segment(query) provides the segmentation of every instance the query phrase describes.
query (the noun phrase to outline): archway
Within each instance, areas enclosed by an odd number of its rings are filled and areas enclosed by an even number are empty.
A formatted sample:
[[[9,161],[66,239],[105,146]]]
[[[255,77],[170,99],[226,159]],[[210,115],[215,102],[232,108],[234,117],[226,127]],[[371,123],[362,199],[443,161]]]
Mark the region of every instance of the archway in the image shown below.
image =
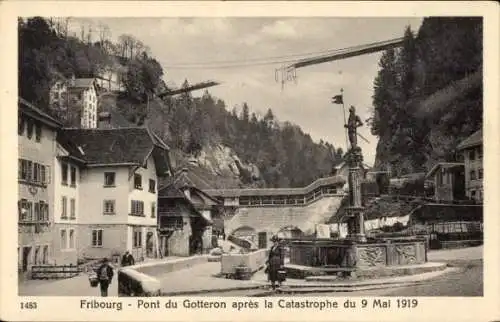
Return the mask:
[[[246,248],[251,248],[251,247],[250,243],[254,245],[258,244],[257,243],[257,232],[253,227],[247,226],[241,226],[230,233],[228,240],[236,244],[241,247]]]
[[[290,238],[299,238],[304,236],[304,232],[299,228],[297,226],[289,225],[279,229],[277,233],[278,237],[287,239]]]

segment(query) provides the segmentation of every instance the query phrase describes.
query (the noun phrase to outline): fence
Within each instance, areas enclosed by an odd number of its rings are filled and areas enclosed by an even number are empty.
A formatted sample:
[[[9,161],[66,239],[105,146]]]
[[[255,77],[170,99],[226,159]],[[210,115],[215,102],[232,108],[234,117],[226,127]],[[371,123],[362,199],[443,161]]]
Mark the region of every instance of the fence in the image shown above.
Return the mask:
[[[82,272],[82,268],[75,265],[45,265],[41,266],[33,266],[31,272],[32,279],[57,279],[70,278],[78,275]]]

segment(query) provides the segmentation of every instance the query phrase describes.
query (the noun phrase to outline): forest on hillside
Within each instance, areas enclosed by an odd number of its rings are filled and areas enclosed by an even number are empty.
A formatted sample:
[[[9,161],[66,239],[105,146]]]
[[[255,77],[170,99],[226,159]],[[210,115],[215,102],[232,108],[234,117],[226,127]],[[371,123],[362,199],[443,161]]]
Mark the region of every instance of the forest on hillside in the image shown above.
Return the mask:
[[[217,144],[227,145],[233,149],[242,161],[254,164],[259,168],[262,179],[255,183],[251,175],[244,171],[241,180],[244,185],[256,185],[270,187],[298,187],[307,185],[316,179],[331,173],[333,165],[341,160],[343,151],[324,141],[317,143],[297,125],[278,119],[270,107],[264,116],[260,117],[243,101],[240,110],[226,106],[224,100],[213,96],[207,91],[199,98],[188,92],[177,96],[160,99],[157,95],[167,89],[163,78],[168,79],[168,74],[145,45],[139,40],[130,35],[121,35],[116,44],[111,41],[110,32],[104,27],[97,30],[99,41],[93,41],[89,31],[82,27],[81,35],[71,34],[68,30],[68,21],[37,17],[18,20],[19,34],[19,95],[32,102],[49,113],[57,115],[49,103],[49,89],[56,80],[73,76],[80,77],[94,77],[102,70],[119,64],[126,65],[123,77],[126,90],[116,99],[116,108],[131,123],[140,126],[147,122],[173,148],[187,155],[197,155],[205,147]],[[190,86],[187,79],[182,86]]]
[[[380,69],[374,81],[373,110],[371,121],[371,133],[379,137],[376,156],[375,167],[381,169],[391,169],[394,175],[402,175],[413,172],[426,171],[438,161],[453,161],[457,159],[456,147],[459,142],[482,127],[483,107],[482,66],[482,18],[468,17],[433,17],[424,19],[416,35],[408,27],[404,34],[404,43],[401,48],[388,50],[383,53],[379,63]]]

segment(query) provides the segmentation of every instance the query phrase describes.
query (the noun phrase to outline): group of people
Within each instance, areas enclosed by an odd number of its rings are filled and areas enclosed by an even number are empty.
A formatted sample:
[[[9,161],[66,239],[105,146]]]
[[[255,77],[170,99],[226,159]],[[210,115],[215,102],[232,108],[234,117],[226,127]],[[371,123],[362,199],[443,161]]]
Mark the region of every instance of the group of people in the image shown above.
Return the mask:
[[[101,262],[99,266],[95,271],[100,289],[101,295],[103,297],[108,297],[108,288],[112,281],[114,274],[114,270],[110,263],[109,264],[109,260],[106,256]],[[126,251],[121,259],[121,265],[122,267],[134,265],[135,263],[134,257],[132,255],[129,251]]]

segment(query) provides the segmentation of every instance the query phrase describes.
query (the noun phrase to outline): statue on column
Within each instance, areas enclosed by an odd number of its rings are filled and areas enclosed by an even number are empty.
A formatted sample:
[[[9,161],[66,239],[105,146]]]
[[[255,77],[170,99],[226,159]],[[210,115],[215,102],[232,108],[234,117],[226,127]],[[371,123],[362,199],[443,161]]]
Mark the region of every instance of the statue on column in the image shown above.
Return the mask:
[[[347,124],[345,126],[348,130],[348,135],[352,151],[353,149],[354,151],[357,147],[357,128],[363,125],[363,124],[358,115],[355,114],[355,108],[356,107],[352,106],[349,109],[349,116]]]

